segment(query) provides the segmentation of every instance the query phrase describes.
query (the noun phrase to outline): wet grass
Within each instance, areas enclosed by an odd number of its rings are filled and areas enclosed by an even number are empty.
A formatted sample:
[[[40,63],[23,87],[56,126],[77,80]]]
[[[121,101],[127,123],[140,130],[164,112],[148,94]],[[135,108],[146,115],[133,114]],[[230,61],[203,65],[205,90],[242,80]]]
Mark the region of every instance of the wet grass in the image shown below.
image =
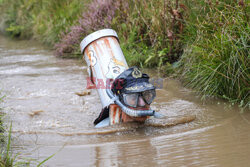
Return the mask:
[[[7,139],[7,146],[6,143],[6,139],[4,135],[5,131],[5,129],[3,125],[3,113],[1,113],[1,107],[0,109],[0,144],[1,148],[0,157],[0,166],[3,167],[9,167],[13,166],[14,158],[12,158],[12,156],[10,152],[11,135],[11,131],[12,125],[10,127],[9,133]],[[0,103],[4,102],[3,101],[4,96],[1,96],[1,91],[0,94]]]
[[[1,111],[1,107],[0,109],[0,144],[1,148],[0,157],[0,167],[12,167],[14,164],[15,157],[11,154],[11,133],[12,125],[10,125],[9,134],[8,132],[7,141],[6,139],[5,132],[6,132],[5,128],[3,124],[3,118],[4,114]],[[0,91],[0,105],[3,102],[4,96],[3,97]]]
[[[0,166],[3,167],[12,167],[14,164],[15,156],[14,159],[10,151],[11,137],[11,132],[10,134],[12,126],[11,124],[8,136],[8,139],[7,144],[1,152],[0,155]]]
[[[12,167],[14,166],[19,167],[23,166],[28,167],[32,164],[31,163],[30,161],[23,161],[17,160],[19,154],[14,155],[11,150],[11,137],[12,125],[11,123],[8,133],[7,140],[7,142],[5,137],[1,144],[1,149],[2,147],[0,154],[0,167]]]

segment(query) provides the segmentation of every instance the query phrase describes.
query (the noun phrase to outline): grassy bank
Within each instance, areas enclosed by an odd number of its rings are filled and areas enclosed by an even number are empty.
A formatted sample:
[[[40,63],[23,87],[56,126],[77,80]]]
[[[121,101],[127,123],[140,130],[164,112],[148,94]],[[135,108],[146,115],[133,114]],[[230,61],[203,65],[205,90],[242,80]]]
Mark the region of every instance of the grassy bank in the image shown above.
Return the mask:
[[[79,53],[79,44],[82,39],[91,32],[104,28],[112,28],[116,30],[120,39],[123,51],[127,60],[130,65],[138,65],[144,67],[160,67],[168,63],[172,63],[178,60],[178,59],[182,53],[183,47],[181,38],[181,34],[183,34],[184,28],[184,21],[187,17],[185,11],[185,5],[181,4],[178,0],[174,1],[157,1],[141,0],[137,1],[131,0],[124,1],[120,0],[107,0],[103,1],[99,0],[94,0],[87,6],[88,10],[83,12],[82,16],[79,20],[79,23],[70,28],[70,32],[64,35],[61,40],[56,46],[56,51],[57,55],[63,55],[69,52]]]
[[[172,74],[178,71],[178,74],[186,85],[196,90],[201,94],[203,98],[210,96],[224,98],[243,107],[249,107],[249,17],[249,3],[244,0],[176,0],[172,1],[168,0],[155,1],[147,0],[91,0],[93,1],[67,0],[44,1],[34,0],[19,1],[11,0],[1,0],[0,2],[7,33],[13,37],[26,38],[34,38],[41,41],[55,49],[55,53],[59,56],[64,57],[81,57],[79,46],[80,41],[87,35],[94,31],[105,28],[112,28],[116,30],[120,39],[121,46],[129,65],[137,65],[141,67],[157,68],[166,74]]]
[[[196,28],[196,37],[194,41],[189,43],[186,47],[186,49],[179,62],[178,61],[181,71],[181,77],[186,84],[188,86],[198,91],[204,99],[206,96],[219,97],[228,100],[232,103],[238,103],[241,107],[250,108],[250,95],[249,97],[250,89],[249,85],[250,77],[249,79],[250,71],[250,53],[249,46],[250,42],[249,15],[249,5],[248,7],[243,3],[241,4],[229,3],[221,1],[216,3],[209,3],[203,8],[207,12],[206,16],[198,19],[195,26]]]
[[[45,0],[41,1],[37,0],[28,0],[22,1],[10,0],[1,0],[0,3],[1,4],[2,18],[6,26],[6,32],[9,36],[27,39],[31,38],[36,39],[48,45],[52,46],[57,42],[58,42],[62,33],[67,31],[70,26],[76,23],[78,17],[83,9],[84,9],[85,1],[79,0],[53,0],[55,1]]]

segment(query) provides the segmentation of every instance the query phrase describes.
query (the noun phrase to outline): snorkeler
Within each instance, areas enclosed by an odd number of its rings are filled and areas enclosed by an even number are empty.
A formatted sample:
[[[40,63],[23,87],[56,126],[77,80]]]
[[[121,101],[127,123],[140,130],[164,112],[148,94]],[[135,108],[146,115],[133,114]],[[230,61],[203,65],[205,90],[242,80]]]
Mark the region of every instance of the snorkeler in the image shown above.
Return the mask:
[[[94,122],[95,126],[96,125],[108,117],[110,123],[114,119],[119,119],[118,122],[127,122],[136,121],[143,122],[150,116],[154,116],[156,111],[150,110],[150,105],[154,99],[156,95],[155,88],[149,81],[149,76],[143,73],[136,67],[131,67],[120,74],[114,81],[111,87],[111,91],[107,89],[107,93],[111,99],[113,99],[115,104],[119,106],[122,111],[119,115],[119,118],[116,118],[110,115],[110,110],[114,108],[109,106],[104,108],[101,112],[99,116]]]

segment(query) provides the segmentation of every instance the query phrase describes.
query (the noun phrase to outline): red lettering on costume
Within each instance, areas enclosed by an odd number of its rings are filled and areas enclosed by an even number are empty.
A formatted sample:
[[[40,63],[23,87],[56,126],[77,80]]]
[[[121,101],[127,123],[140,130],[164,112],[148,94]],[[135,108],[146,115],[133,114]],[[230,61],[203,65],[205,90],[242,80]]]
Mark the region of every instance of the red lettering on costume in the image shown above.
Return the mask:
[[[111,89],[111,87],[113,83],[114,80],[112,79],[107,79],[106,82],[106,89]]]
[[[116,82],[116,88],[115,89],[120,90],[124,87],[122,86],[124,82],[124,79],[118,79]]]
[[[103,79],[97,79],[97,89],[106,89],[105,85],[104,84]]]

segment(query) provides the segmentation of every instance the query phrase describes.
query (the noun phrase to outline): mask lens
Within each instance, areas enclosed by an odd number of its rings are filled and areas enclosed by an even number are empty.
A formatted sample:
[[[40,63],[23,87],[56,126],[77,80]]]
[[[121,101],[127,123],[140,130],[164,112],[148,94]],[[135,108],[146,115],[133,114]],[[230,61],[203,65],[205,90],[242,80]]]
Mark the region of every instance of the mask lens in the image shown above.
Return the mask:
[[[138,96],[139,95],[134,93],[132,94],[124,94],[123,96],[123,100],[126,105],[133,107],[137,107]]]
[[[153,90],[149,90],[142,92],[143,99],[144,99],[147,104],[151,104],[154,99],[156,95],[154,88]]]

